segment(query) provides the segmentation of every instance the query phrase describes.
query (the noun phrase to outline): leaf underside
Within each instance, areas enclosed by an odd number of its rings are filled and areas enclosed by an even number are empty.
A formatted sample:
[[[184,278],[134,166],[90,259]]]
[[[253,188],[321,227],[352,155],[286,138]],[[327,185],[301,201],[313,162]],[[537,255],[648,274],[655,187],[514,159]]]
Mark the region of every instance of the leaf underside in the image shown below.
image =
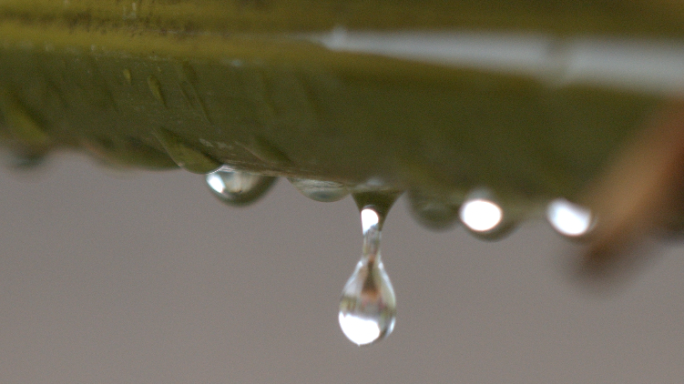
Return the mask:
[[[59,148],[84,150],[115,164],[152,169],[174,168],[178,164],[155,132],[164,132],[207,160],[196,168],[202,170],[215,162],[262,174],[338,181],[354,185],[376,179],[397,189],[420,189],[447,194],[487,185],[504,202],[527,211],[553,197],[576,198],[622,145],[663,103],[662,97],[591,86],[550,84],[535,78],[401,60],[367,54],[331,51],[320,45],[293,37],[297,32],[328,31],[337,26],[361,30],[480,30],[517,33],[542,33],[564,36],[591,34],[679,39],[684,7],[668,2],[597,2],[587,5],[532,1],[447,2],[439,1],[222,1],[163,1],[151,2],[15,0],[0,4],[0,103],[2,143],[21,153],[40,153]]]

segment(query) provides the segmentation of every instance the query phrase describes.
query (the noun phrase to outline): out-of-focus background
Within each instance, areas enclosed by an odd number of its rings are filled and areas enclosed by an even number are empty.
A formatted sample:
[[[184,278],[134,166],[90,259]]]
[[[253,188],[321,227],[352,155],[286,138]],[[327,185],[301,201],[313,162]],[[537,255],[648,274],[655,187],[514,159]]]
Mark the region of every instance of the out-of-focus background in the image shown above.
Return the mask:
[[[479,241],[460,228],[436,233],[425,230],[411,218],[403,197],[389,215],[383,238],[383,257],[397,294],[398,316],[394,333],[383,342],[362,349],[348,342],[337,326],[337,309],[340,292],[360,255],[361,237],[357,210],[350,198],[329,205],[308,200],[282,179],[264,199],[246,209],[225,206],[210,194],[201,177],[181,171],[151,173],[114,171],[75,155],[60,155],[33,172],[19,173],[3,169],[0,175],[0,383],[78,383],[460,383],[681,383],[684,376],[684,246],[667,243],[653,251],[660,256],[621,287],[599,294],[573,281],[566,260],[581,248],[557,236],[545,222],[528,222],[504,241],[491,243]]]

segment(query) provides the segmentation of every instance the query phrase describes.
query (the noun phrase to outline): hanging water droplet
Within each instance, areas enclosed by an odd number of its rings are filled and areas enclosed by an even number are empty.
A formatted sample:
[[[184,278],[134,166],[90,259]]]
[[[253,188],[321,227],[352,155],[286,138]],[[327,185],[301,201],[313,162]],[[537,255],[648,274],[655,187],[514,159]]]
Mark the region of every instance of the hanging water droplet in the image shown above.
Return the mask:
[[[340,200],[347,196],[349,193],[348,189],[341,183],[330,181],[324,181],[308,179],[288,178],[288,179],[295,188],[305,196],[311,199],[322,202],[332,202]]]
[[[567,237],[580,237],[588,233],[591,229],[594,223],[593,217],[590,210],[577,204],[574,204],[564,199],[560,198],[552,201],[547,208],[547,219],[552,226],[558,233]]]
[[[262,197],[275,181],[276,177],[270,177],[242,171],[239,171],[227,166],[223,166],[217,170],[206,175],[206,182],[209,187],[216,197],[225,203],[234,206],[242,206],[250,204]]]
[[[515,227],[515,222],[504,217],[504,211],[489,191],[485,189],[477,189],[469,194],[468,199],[460,206],[459,215],[461,221],[472,234],[484,240],[499,240],[512,232]]]
[[[490,200],[482,198],[467,200],[461,207],[459,214],[461,221],[471,230],[477,232],[487,232],[492,230],[500,224],[503,218],[503,211],[499,205]]]
[[[388,210],[399,194],[395,193],[388,195],[376,194],[378,205],[368,204],[361,209],[361,220],[364,239],[361,258],[351,276],[343,288],[339,309],[338,319],[342,331],[349,340],[358,345],[368,345],[383,339],[393,331],[396,318],[396,297],[390,279],[385,271],[380,252],[381,229]],[[368,200],[369,194],[358,197],[354,196],[357,203]]]
[[[161,128],[157,128],[152,131],[166,151],[169,156],[175,161],[177,165],[193,173],[206,174],[218,169],[222,164],[202,152],[188,145],[176,134]]]
[[[455,198],[452,196],[444,196],[413,190],[408,192],[408,199],[412,214],[419,223],[430,229],[437,230],[443,230],[452,227],[457,221],[462,198]]]

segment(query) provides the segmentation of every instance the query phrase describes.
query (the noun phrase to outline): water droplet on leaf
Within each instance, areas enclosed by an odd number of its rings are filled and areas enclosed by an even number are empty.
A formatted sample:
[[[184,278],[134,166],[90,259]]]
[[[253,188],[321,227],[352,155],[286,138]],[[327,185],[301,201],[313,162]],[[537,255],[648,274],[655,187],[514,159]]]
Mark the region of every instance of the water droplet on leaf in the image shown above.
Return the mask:
[[[277,178],[236,170],[229,167],[225,166],[217,170],[206,175],[206,182],[209,187],[216,197],[225,203],[234,206],[242,206],[250,204],[262,197],[273,184]]]
[[[396,318],[396,297],[390,280],[384,268],[380,251],[381,229],[388,210],[393,202],[400,195],[393,192],[391,202],[387,205],[389,199],[387,195],[377,194],[377,205],[368,204],[361,208],[361,219],[363,234],[362,256],[350,278],[344,286],[340,302],[338,318],[341,329],[349,340],[358,345],[368,345],[383,339],[393,331]],[[354,196],[357,202],[361,201],[372,200],[372,196],[364,195],[362,199],[358,199]]]
[[[288,178],[288,179],[295,188],[305,196],[311,199],[322,202],[332,202],[340,200],[347,196],[349,193],[348,189],[341,183],[330,181],[324,181],[308,179]]]
[[[461,207],[459,214],[462,222],[471,230],[477,232],[489,232],[498,226],[501,222],[503,218],[503,210],[495,202],[481,198],[466,201]]]
[[[461,221],[470,232],[477,237],[484,240],[499,240],[512,232],[516,228],[516,223],[509,218],[505,218],[504,210],[488,190],[484,189],[477,189],[469,194],[468,198],[461,206],[459,212],[459,217]]]
[[[577,204],[574,204],[564,199],[560,198],[552,201],[548,206],[546,211],[547,219],[553,228],[560,234],[567,237],[580,237],[588,233],[591,229],[594,223],[593,217],[590,210]]]

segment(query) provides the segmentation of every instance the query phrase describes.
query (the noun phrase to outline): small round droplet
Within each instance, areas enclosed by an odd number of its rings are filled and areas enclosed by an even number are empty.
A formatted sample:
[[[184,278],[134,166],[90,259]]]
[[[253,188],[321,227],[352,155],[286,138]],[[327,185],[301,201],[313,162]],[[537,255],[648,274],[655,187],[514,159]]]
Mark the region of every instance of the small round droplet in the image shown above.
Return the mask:
[[[311,199],[322,202],[332,202],[340,200],[347,196],[349,192],[343,184],[331,181],[324,181],[308,179],[288,178],[292,185],[301,193],[305,196]]]
[[[350,341],[360,346],[371,344],[383,339],[393,331],[396,319],[396,297],[389,277],[385,271],[380,252],[381,229],[384,221],[384,215],[372,205],[368,205],[361,209],[361,218],[362,230],[364,238],[361,258],[352,274],[343,289],[339,307],[338,320],[342,331]],[[379,195],[378,204],[389,209],[389,205],[384,204],[383,196]]]
[[[577,204],[574,204],[564,199],[560,198],[552,201],[547,208],[547,219],[554,229],[560,234],[567,237],[579,237],[588,233],[591,229],[594,222],[592,214],[590,210]]]
[[[493,230],[503,221],[503,211],[499,205],[493,201],[483,198],[468,199],[461,207],[459,214],[461,221],[471,230],[477,232],[488,232]]]
[[[263,196],[276,180],[276,177],[270,177],[242,171],[238,171],[228,167],[224,166],[213,172],[206,175],[206,182],[209,187],[216,197],[225,203],[234,206],[242,206],[251,204]]]
[[[438,230],[443,230],[452,227],[457,221],[459,212],[460,204],[453,202],[449,197],[439,196],[435,196],[427,194],[415,190],[408,193],[408,199],[413,216],[418,222],[429,229]]]

